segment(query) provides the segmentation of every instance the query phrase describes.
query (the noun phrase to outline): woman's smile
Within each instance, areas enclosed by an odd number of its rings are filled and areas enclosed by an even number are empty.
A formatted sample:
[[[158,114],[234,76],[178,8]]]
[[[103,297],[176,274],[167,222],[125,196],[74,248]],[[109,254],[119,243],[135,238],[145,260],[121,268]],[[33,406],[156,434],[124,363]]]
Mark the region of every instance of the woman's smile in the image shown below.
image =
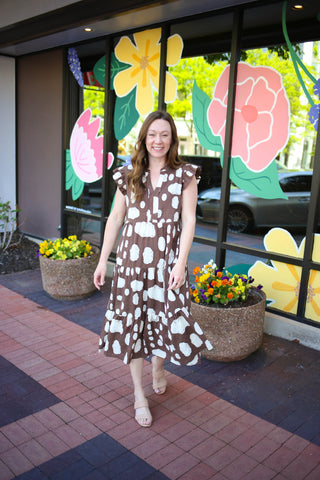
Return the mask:
[[[164,158],[167,154],[170,148],[172,140],[171,127],[168,121],[162,119],[158,119],[153,122],[150,126],[147,133],[146,140],[146,147],[149,154],[149,159],[153,157],[158,160]]]

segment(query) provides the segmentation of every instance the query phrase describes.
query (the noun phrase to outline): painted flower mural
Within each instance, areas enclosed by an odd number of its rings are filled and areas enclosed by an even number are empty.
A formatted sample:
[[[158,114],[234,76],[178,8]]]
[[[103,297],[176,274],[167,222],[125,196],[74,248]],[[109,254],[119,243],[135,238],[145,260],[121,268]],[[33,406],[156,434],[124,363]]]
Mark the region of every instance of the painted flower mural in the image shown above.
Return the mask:
[[[320,103],[315,103],[311,95],[308,90],[307,86],[301,74],[301,71],[305,73],[308,78],[313,84],[313,90],[315,95],[320,101],[320,78],[317,79],[307,68],[295,51],[293,47],[289,38],[287,29],[286,24],[286,19],[287,1],[284,1],[282,11],[282,27],[283,33],[295,70],[298,79],[306,97],[310,107],[308,115],[310,123],[311,123],[316,131],[318,130],[319,115],[320,107]]]
[[[272,68],[263,66],[257,67],[241,62],[238,65],[237,77],[232,149],[231,153],[232,157],[239,157],[242,161],[251,171],[259,172],[267,168],[277,155],[284,147],[288,140],[290,111],[289,102],[279,73]],[[224,70],[216,83],[212,100],[208,110],[208,122],[214,136],[220,136],[222,145],[224,145],[226,121],[229,75],[230,66],[228,65]]]
[[[72,188],[72,194],[73,200],[78,199],[83,190],[84,182],[91,183],[100,179],[103,175],[103,136],[98,134],[100,123],[100,118],[91,121],[92,115],[91,109],[87,108],[79,117],[73,129],[70,140],[70,151],[67,151],[66,160],[66,189]],[[113,154],[109,152],[107,158],[107,168],[109,169],[113,163],[114,159]]]
[[[114,79],[114,87],[118,97],[125,97],[136,87],[136,95],[135,102],[136,109],[140,115],[145,115],[152,111],[154,106],[153,89],[158,90],[159,84],[160,50],[161,46],[160,42],[161,32],[160,28],[135,33],[133,36],[135,44],[129,38],[125,36],[121,38],[115,49],[115,56],[121,62],[131,66],[119,72]],[[176,65],[180,61],[183,45],[180,35],[173,35],[168,39],[167,50],[167,65],[172,66]],[[177,83],[174,77],[167,71],[166,76],[165,101],[168,103],[175,99],[177,87]]]
[[[249,270],[249,275],[255,276],[255,278],[263,279],[264,289],[268,298],[273,306],[278,309],[295,314],[297,310],[299,292],[301,275],[301,267],[290,264],[274,261],[269,265],[258,260]],[[278,228],[274,228],[268,232],[264,239],[265,250],[300,258],[303,257],[304,252],[305,238],[298,247],[294,239],[288,231]],[[320,271],[311,270],[309,278],[307,302],[305,312],[306,317],[320,322]],[[320,235],[315,234],[314,239],[313,260],[320,263]]]
[[[100,118],[97,118],[90,123],[92,115],[91,109],[87,108],[79,117],[72,131],[70,142],[70,150],[72,166],[76,174],[82,181],[91,183],[102,177],[103,163],[103,136],[98,136],[98,133],[100,125]]]
[[[275,157],[286,145],[289,135],[290,110],[287,95],[282,83],[281,75],[272,68],[264,66],[256,67],[240,61],[237,72],[236,93],[232,142],[229,177],[234,184],[241,189],[258,197],[268,199],[282,198],[287,199],[279,184],[278,172]],[[193,106],[193,119],[199,141],[204,148],[215,151],[220,152],[221,165],[224,155],[229,75],[229,64],[223,71],[217,81],[212,99],[194,83],[192,96]]]

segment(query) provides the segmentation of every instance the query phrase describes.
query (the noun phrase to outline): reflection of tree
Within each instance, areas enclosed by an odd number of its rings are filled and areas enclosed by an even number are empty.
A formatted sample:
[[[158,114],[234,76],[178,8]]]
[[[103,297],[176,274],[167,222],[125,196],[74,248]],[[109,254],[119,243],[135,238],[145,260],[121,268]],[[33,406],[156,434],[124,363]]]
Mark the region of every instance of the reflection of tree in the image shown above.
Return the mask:
[[[177,99],[172,103],[167,105],[167,110],[175,119],[179,118],[184,120],[188,128],[191,136],[193,131],[192,110],[192,92],[194,81],[196,80],[198,87],[212,98],[215,84],[220,75],[227,63],[228,62],[218,62],[213,66],[206,62],[204,57],[195,57],[181,60],[178,65],[174,67],[170,67],[169,71],[174,75],[178,82]]]
[[[289,49],[287,45],[276,45],[268,48],[267,47],[268,55],[272,55],[273,53],[277,54],[279,58],[286,60],[290,58],[290,53]],[[231,53],[226,52],[226,53],[209,54],[204,56],[205,60],[210,64],[212,64],[221,61],[225,61],[229,63],[231,59]],[[303,51],[300,44],[296,44],[292,46],[294,50],[298,55],[302,55]],[[247,61],[248,57],[248,52],[242,50],[240,56],[240,61]]]
[[[83,89],[83,111],[90,107],[92,114],[92,118],[101,118],[101,122],[99,132],[98,130],[98,135],[103,135],[104,115],[104,103],[105,93],[104,88],[92,86],[85,86]]]
[[[253,65],[264,65],[272,67],[280,73],[282,77],[283,84],[290,102],[290,135],[288,143],[283,152],[289,154],[292,147],[296,144],[302,143],[304,138],[311,138],[315,136],[314,130],[308,118],[309,106],[304,100],[304,93],[300,83],[297,77],[295,69],[291,59],[284,59],[275,52],[271,55],[266,51],[260,49],[248,51],[247,62]],[[309,80],[306,74],[302,73],[306,87],[310,93],[313,91],[313,85]],[[314,70],[311,65],[308,69]]]
[[[254,66],[268,66],[273,68],[281,74],[283,82],[290,104],[291,115],[290,120],[290,137],[286,147],[283,152],[285,156],[289,155],[291,147],[302,142],[304,138],[315,138],[315,132],[308,118],[309,106],[304,100],[304,94],[286,45],[281,45],[268,48],[243,51],[241,59]],[[199,88],[212,98],[215,84],[225,66],[230,62],[230,53],[182,59],[177,66],[169,68],[171,73],[175,76],[178,82],[177,99],[167,108],[174,118],[180,118],[185,121],[191,136],[193,131],[192,108],[192,88],[195,79]],[[313,84],[303,71],[302,76],[309,93],[313,95]],[[303,45],[294,45],[295,55],[302,55]],[[309,71],[316,73],[314,67],[308,66]]]

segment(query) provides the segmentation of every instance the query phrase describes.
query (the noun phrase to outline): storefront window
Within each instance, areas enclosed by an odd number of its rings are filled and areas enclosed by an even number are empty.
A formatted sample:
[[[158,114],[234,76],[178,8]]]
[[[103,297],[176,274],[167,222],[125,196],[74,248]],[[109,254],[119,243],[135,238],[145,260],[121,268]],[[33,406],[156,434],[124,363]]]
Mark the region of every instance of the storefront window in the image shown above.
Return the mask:
[[[82,113],[90,109],[92,123],[99,118],[100,123],[95,134],[97,138],[107,132],[105,160],[110,170],[130,161],[141,125],[148,112],[164,106],[176,122],[180,144],[179,154],[188,162],[202,166],[202,177],[199,186],[195,239],[190,252],[189,267],[194,268],[216,259],[227,268],[237,268],[241,265],[256,272],[257,281],[266,287],[270,307],[314,321],[318,306],[310,308],[310,298],[317,294],[318,273],[316,264],[320,262],[315,249],[311,253],[309,241],[309,259],[304,253],[305,239],[314,223],[317,227],[312,232],[318,240],[320,217],[315,219],[315,187],[312,181],[315,157],[320,67],[319,62],[319,38],[307,38],[303,31],[300,39],[296,24],[307,20],[314,31],[314,12],[294,13],[283,4],[268,4],[246,7],[241,15],[241,9],[220,11],[164,26],[158,26],[112,38],[108,43],[110,51],[93,55],[87,69],[88,75],[99,65],[98,84],[90,83],[82,90]],[[84,181],[81,193],[75,197],[72,189],[68,189],[66,207],[69,216],[74,212],[82,220],[73,225],[87,235],[100,236],[114,196],[114,186],[110,186],[110,175],[101,176]],[[280,292],[286,281],[294,289],[296,302],[275,305],[267,283],[276,282]],[[111,58],[110,81],[111,97],[104,99],[105,58]],[[274,280],[276,265],[288,270],[287,277]],[[161,62],[161,42],[167,40],[167,58]],[[305,296],[308,287],[308,299],[302,307],[299,295]],[[104,129],[104,108],[107,103],[109,113]],[[228,84],[233,73],[235,81]],[[79,181],[73,189],[80,190]],[[108,209],[104,208],[103,202],[108,202]],[[307,285],[299,285],[302,278]],[[290,274],[295,281],[289,283]]]

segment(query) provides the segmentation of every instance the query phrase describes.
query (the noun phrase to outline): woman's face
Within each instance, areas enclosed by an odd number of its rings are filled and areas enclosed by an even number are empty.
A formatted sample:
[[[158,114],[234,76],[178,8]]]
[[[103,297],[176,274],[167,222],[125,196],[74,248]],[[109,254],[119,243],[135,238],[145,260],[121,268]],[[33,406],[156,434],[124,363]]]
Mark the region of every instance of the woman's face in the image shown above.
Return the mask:
[[[172,136],[171,127],[168,121],[161,119],[156,119],[150,126],[147,132],[146,139],[146,148],[148,152],[149,156],[149,162],[151,158],[159,160],[166,160],[168,151],[169,151],[172,141]]]

